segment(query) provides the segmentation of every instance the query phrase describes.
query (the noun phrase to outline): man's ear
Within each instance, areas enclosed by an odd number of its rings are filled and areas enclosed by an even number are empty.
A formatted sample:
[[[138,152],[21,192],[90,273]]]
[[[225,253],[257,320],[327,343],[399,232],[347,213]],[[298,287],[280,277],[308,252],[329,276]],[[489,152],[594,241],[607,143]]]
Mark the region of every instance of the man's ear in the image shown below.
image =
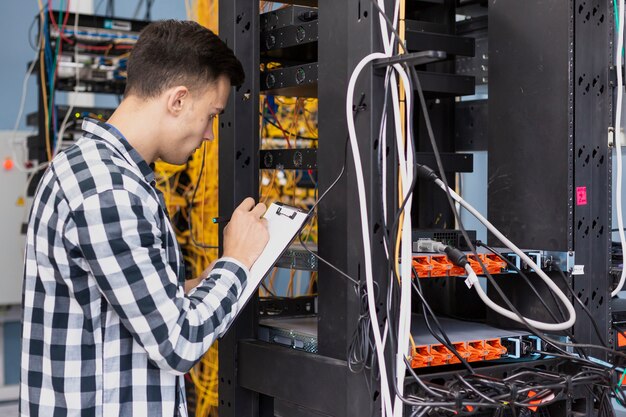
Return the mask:
[[[176,115],[180,114],[189,98],[189,91],[187,87],[183,86],[178,86],[172,88],[168,90],[167,95],[167,111],[173,115],[178,116]]]

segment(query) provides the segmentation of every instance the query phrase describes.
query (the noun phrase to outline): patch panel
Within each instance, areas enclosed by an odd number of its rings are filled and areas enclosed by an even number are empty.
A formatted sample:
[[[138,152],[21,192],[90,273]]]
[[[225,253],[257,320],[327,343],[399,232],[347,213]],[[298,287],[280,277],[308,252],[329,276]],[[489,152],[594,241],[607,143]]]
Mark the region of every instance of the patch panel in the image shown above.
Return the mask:
[[[496,338],[490,339],[483,339],[451,343],[459,355],[469,362],[474,362],[494,360],[509,356],[509,349],[505,343],[506,339]],[[411,366],[414,368],[419,368],[431,366],[437,366],[460,363],[460,359],[450,350],[442,344],[433,344],[431,345],[421,345],[415,346],[412,350]],[[515,354],[515,349],[512,353]]]
[[[414,255],[412,265],[419,278],[430,278],[460,276],[465,276],[466,272],[463,268],[456,266],[448,259],[446,255],[439,255],[429,254],[427,255]],[[478,258],[471,254],[466,256],[472,268],[477,274],[484,274],[478,259],[483,263],[490,274],[498,274],[506,272],[506,263],[496,255],[486,254],[479,254]]]

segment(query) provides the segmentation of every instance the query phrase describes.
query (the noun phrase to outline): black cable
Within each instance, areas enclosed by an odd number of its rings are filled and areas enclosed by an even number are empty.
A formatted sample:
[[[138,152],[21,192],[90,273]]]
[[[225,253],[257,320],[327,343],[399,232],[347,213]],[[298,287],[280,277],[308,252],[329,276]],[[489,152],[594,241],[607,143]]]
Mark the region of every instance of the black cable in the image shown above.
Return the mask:
[[[359,282],[345,273],[328,261],[323,258],[318,254],[308,248],[302,239],[301,233],[299,236],[299,242],[308,253],[309,253],[325,264],[330,267],[346,279],[352,282],[355,286],[355,290],[358,289]]]
[[[108,17],[115,17],[115,13],[114,8],[115,10],[114,0],[107,0],[106,7],[105,15]]]
[[[604,347],[608,347],[604,341],[597,322],[588,308],[580,299],[569,285],[567,278],[562,270],[556,262],[552,262],[550,265],[557,270],[559,274],[558,276],[562,279],[564,283],[566,288],[574,299],[588,316],[597,335],[600,342]]]
[[[152,8],[154,1],[155,0],[146,0],[146,5],[145,20],[149,21],[152,20],[151,17]]]
[[[96,6],[94,10],[94,14],[97,14],[100,8],[104,2],[106,0],[99,0],[99,1]]]
[[[285,134],[292,135],[294,135],[296,139],[308,140],[317,141],[318,139],[319,138],[302,136],[288,131],[282,128],[276,123],[270,119],[261,112],[259,112],[259,114],[263,119],[265,122],[273,126]]]
[[[335,179],[316,201],[309,210],[307,217],[311,218],[317,206],[342,178],[345,172],[347,157],[347,149],[349,142],[349,136],[347,136],[345,141],[344,150],[344,157],[342,166],[339,174]],[[358,295],[359,282],[345,273],[328,261],[323,258],[318,254],[310,250],[303,241],[301,234],[298,237],[300,243],[306,251],[328,266],[353,283]],[[359,105],[355,107],[354,112],[355,117],[360,111],[364,109],[363,104],[366,96],[363,93],[360,98]]]
[[[39,47],[34,44],[33,41],[35,39],[39,39],[39,37],[35,38],[33,38],[33,30],[35,25],[39,20],[39,13],[33,20],[30,25],[28,31],[28,36],[29,44],[34,51],[39,51]],[[40,41],[37,42],[40,43]]]
[[[475,255],[476,251],[463,226],[451,196],[438,150],[428,115],[424,97],[415,69],[411,66],[410,71],[411,75],[417,87],[420,103],[426,124],[427,129],[438,167],[448,200],[456,220],[460,227],[462,234]],[[559,348],[555,345],[580,347],[581,348],[585,347],[602,348],[612,353],[618,354],[620,356],[626,356],[611,349],[587,344],[577,344],[565,343],[553,340],[541,334],[532,326],[527,321],[512,304],[502,291],[493,278],[486,269],[482,261],[477,257],[478,260],[486,274],[487,278],[501,297],[509,307],[529,329],[539,337],[545,340],[566,355],[572,357],[568,353]],[[389,26],[396,34],[399,40],[399,36],[394,29],[389,19],[380,9],[376,3],[372,0],[372,3],[385,18]],[[406,51],[406,46],[400,43],[403,47]]]
[[[560,321],[549,307],[544,299],[539,293],[526,274],[522,271],[505,256],[501,253],[483,242],[479,240],[477,240],[475,245],[483,247],[507,263],[509,267],[516,271],[519,276],[523,279],[554,321],[555,322]],[[577,342],[571,331],[566,331],[569,338],[575,343]],[[562,319],[565,319],[564,312],[559,308]],[[585,352],[581,348],[579,354],[586,356]],[[559,306],[558,302],[555,298],[555,304]],[[550,292],[553,296],[555,295],[551,292]]]
[[[434,337],[440,341],[445,346],[472,372],[474,371],[469,364],[458,352],[450,342],[445,332],[434,315],[431,315],[438,325],[439,329],[444,337],[445,342],[433,331],[428,322],[426,311],[424,311],[424,315],[427,325]],[[407,194],[402,203],[395,217],[391,231],[391,236],[395,236],[398,225],[399,218],[412,195],[417,179],[417,174],[413,178]],[[392,296],[391,292],[393,288],[393,280],[391,280],[387,306],[388,321],[391,315],[390,301]],[[392,253],[387,257],[392,263],[395,256],[396,250],[395,242],[394,241]],[[391,325],[389,333],[391,344],[391,348],[393,351],[393,325]],[[383,171],[380,167],[382,149],[379,149],[378,165],[380,174]],[[395,381],[395,367],[392,367],[392,381]],[[409,106],[409,117],[412,121],[412,106]],[[428,305],[423,297],[421,297],[421,291],[418,292],[424,304]],[[410,139],[413,143],[413,148],[415,148],[414,137],[411,135]],[[392,268],[392,276],[396,277],[395,268]],[[379,134],[379,138],[382,133],[382,120]],[[386,107],[387,91],[385,91],[385,105]],[[377,7],[380,13],[384,15],[378,6],[373,2]],[[386,239],[387,247],[391,247]],[[396,390],[395,382],[393,382],[394,390]],[[382,148],[381,144],[379,142],[379,148]],[[386,90],[388,77],[386,79]],[[412,84],[411,79],[409,79],[409,83]],[[396,32],[397,39],[400,39]],[[414,286],[416,290],[418,289]]]
[[[145,0],[138,0],[137,3],[136,7],[133,14],[133,19],[137,19],[138,18],[141,7],[144,1]]]
[[[476,241],[476,246],[480,246],[486,249],[501,259],[522,278],[531,290],[535,295],[554,321],[555,322],[559,321],[552,309],[548,307],[547,303],[539,293],[526,274],[522,271],[505,256],[501,253],[483,242],[479,240]],[[560,304],[551,290],[550,293],[553,297],[553,300],[558,309],[562,320],[565,320],[565,313],[561,308]]]
[[[445,332],[433,310],[427,302],[424,296],[419,278],[414,268],[412,268],[414,274],[416,278],[411,284],[421,300],[425,322],[429,331],[436,339],[453,353],[467,369],[470,373],[474,373],[473,369],[466,359],[462,357],[454,346]],[[433,319],[441,334],[441,338],[436,332],[434,332],[429,322],[427,311]]]
[[[445,192],[450,206],[464,238],[472,253],[477,254],[476,250],[464,227],[451,196],[442,163],[441,158],[434,136],[425,100],[419,79],[413,66],[409,66],[411,77],[417,88],[420,104],[425,121],[428,134],[441,178],[445,188]],[[557,346],[562,346],[596,348],[607,351],[615,355],[626,358],[626,354],[601,346],[586,344],[575,344],[557,341],[542,334],[524,318],[506,296],[493,277],[489,274],[480,258],[477,255],[477,260],[485,273],[485,276],[502,299],[514,314],[516,314],[523,324],[530,329],[532,333],[541,338],[566,355],[568,353]],[[380,8],[374,0],[371,0],[372,4],[384,18],[388,26],[395,34],[398,39],[400,39],[399,35],[389,18]],[[405,51],[408,51],[404,42],[400,41],[399,43]]]

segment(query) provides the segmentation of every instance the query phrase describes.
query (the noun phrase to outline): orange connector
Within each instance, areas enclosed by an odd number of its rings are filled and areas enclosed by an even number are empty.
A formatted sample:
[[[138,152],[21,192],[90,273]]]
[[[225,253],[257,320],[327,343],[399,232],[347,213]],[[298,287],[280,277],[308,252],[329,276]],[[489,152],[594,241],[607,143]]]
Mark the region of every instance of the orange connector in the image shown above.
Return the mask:
[[[430,277],[431,271],[433,267],[430,262],[429,256],[419,255],[421,256],[414,256],[412,261],[412,265],[416,272],[419,278],[425,278]]]
[[[482,255],[485,265],[487,269],[490,274],[497,274],[501,273],[507,266],[506,262],[502,260],[499,256],[492,254],[486,254]]]
[[[466,344],[465,342],[459,342],[457,343],[453,343],[453,346],[457,351],[460,355],[462,357],[467,360],[468,360],[471,354],[470,353],[467,349]],[[452,354],[450,361],[451,365],[453,363],[460,363],[459,359],[456,355]]]
[[[483,274],[483,270],[480,264],[477,259],[476,255],[472,254],[467,254],[467,259],[471,267],[475,273],[479,275]]]
[[[466,274],[465,270],[461,267],[456,266],[448,259],[446,255],[431,255],[431,264],[433,265],[433,269],[431,275],[433,277],[458,276],[462,276]]]
[[[467,359],[471,362],[480,361],[484,360],[489,352],[485,349],[484,345],[484,341],[480,340],[475,341],[467,342],[467,348],[470,353],[470,357]]]
[[[443,277],[448,276],[449,272],[453,266],[451,262],[447,258],[445,255],[431,255],[430,258],[430,263],[432,267],[431,272],[431,277]]]
[[[412,356],[411,367],[414,368],[419,368],[429,366],[434,359],[432,355],[430,354],[428,346],[416,346],[413,350]]]
[[[501,344],[500,339],[490,339],[485,341],[484,347],[489,352],[484,359],[488,360],[498,359],[507,354],[507,349]]]
[[[438,344],[440,345],[431,345],[430,352],[433,358],[431,365],[435,366],[440,365],[448,364],[453,356],[453,355],[445,346]]]

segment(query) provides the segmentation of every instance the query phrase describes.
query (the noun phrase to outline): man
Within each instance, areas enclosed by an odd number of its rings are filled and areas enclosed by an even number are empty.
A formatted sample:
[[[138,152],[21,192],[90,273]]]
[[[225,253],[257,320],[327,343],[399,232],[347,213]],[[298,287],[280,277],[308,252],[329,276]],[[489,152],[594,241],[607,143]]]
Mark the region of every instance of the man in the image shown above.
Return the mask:
[[[183,376],[226,330],[239,307],[237,298],[246,284],[248,272],[268,240],[267,224],[261,218],[266,208],[249,197],[235,211],[224,232],[223,257],[194,282],[196,286],[185,295],[183,260],[160,193],[155,187],[154,173],[149,165],[158,159],[175,164],[183,164],[204,140],[212,140],[213,119],[225,109],[231,86],[243,83],[243,68],[232,52],[215,34],[195,23],[169,20],[152,23],[143,31],[128,62],[128,78],[124,99],[107,124],[88,119],[82,124],[86,134],[76,144],[53,160],[38,186],[29,222],[25,266],[20,414],[40,416],[186,416]]]

